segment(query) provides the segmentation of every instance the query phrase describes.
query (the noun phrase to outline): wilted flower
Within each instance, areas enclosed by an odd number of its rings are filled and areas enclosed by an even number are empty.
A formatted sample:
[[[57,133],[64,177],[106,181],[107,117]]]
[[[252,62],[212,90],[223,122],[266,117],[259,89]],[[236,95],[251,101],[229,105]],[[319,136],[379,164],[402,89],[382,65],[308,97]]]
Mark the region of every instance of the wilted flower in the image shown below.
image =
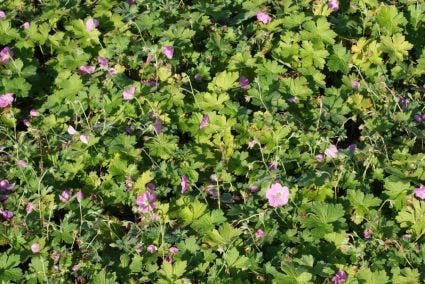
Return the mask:
[[[347,275],[344,271],[340,270],[332,277],[332,283],[335,284],[340,284],[346,281],[347,277]]]
[[[249,83],[250,83],[248,78],[244,76],[241,76],[239,79],[240,87],[243,89],[248,89],[249,87]]]
[[[33,243],[35,244],[31,245],[31,249],[33,253],[38,253],[40,250],[40,244],[38,243]]]
[[[328,3],[328,8],[334,12],[338,11],[339,9],[339,1],[337,0],[329,0]]]
[[[108,61],[105,57],[99,56],[98,57],[98,62],[101,67],[105,69],[107,69],[109,66]]]
[[[181,179],[181,193],[187,192],[186,191],[189,187],[189,181],[187,177],[186,176],[182,176]]]
[[[34,207],[32,203],[30,201],[26,206],[26,212],[29,214],[33,211]]]
[[[355,80],[356,81],[352,81],[352,88],[358,90],[360,87],[360,82]]]
[[[95,28],[99,26],[99,24],[98,20],[91,18],[90,18],[86,21],[85,25],[87,33],[88,32],[92,32]]]
[[[152,62],[153,58],[151,56],[147,56],[146,60],[144,61],[149,64],[150,63]]]
[[[76,197],[79,202],[81,202],[84,196],[83,192],[82,191],[78,191],[76,194]]]
[[[117,73],[116,69],[112,67],[112,68],[109,69],[108,74],[110,76],[117,74]]]
[[[352,153],[354,153],[356,151],[357,147],[355,143],[352,143],[354,144],[350,144],[348,147],[348,150]]]
[[[248,142],[248,148],[251,149],[257,144],[259,143],[255,140],[252,140]]]
[[[73,264],[72,270],[73,272],[77,272],[80,268],[81,267],[77,264],[75,264],[74,266]]]
[[[213,182],[218,182],[218,176],[216,174],[212,174],[211,176],[210,174],[210,181]]]
[[[157,247],[154,245],[152,244],[147,247],[147,251],[151,253],[155,253],[157,251]]]
[[[337,158],[338,151],[336,146],[332,144],[325,150],[325,155],[331,158]]]
[[[164,262],[171,264],[172,264],[173,260],[174,259],[170,256],[166,256],[164,259]]]
[[[31,109],[29,113],[30,116],[33,117],[39,116],[37,115],[39,114],[37,109]]]
[[[6,179],[4,179],[0,181],[0,193],[5,192],[11,191],[14,187],[14,184],[12,184]]]
[[[60,195],[59,197],[60,201],[64,203],[68,201],[71,198],[72,194],[70,191],[63,191]]]
[[[7,221],[11,219],[12,217],[13,219],[14,214],[13,212],[6,210],[0,210],[0,217],[3,221]]]
[[[363,234],[364,238],[369,239],[372,235],[372,231],[371,229],[368,229],[364,230]]]
[[[137,197],[136,202],[136,203],[139,207],[139,211],[143,213],[146,213],[152,211],[155,207],[155,205],[156,197],[154,193],[148,191],[141,194],[141,195]]]
[[[5,93],[5,94],[0,96],[0,108],[5,108],[11,105],[14,100],[13,94],[11,93]]]
[[[422,115],[418,114],[415,114],[417,115],[413,115],[415,116],[413,117],[415,121],[419,123],[423,121]]]
[[[29,120],[25,118],[25,119],[22,120],[22,122],[25,126],[29,127],[30,125],[30,121]]]
[[[258,229],[255,234],[256,238],[262,238],[264,235],[264,231],[262,229]]]
[[[136,87],[133,86],[129,88],[124,90],[123,93],[123,99],[129,101],[127,100],[132,100],[134,96],[134,94],[136,91]]]
[[[67,129],[68,134],[73,135],[77,133],[77,132],[73,126],[69,125]]]
[[[289,98],[286,100],[290,103],[296,103],[298,99],[296,99],[298,98],[294,96],[294,97]]]
[[[203,116],[200,123],[199,128],[199,129],[203,129],[204,128],[208,125],[209,121],[209,116],[207,115],[203,115]]]
[[[171,254],[175,254],[178,253],[179,249],[176,247],[171,247],[170,246],[169,251]]]
[[[28,22],[24,22],[22,25],[23,28],[25,29],[29,29],[30,25],[30,23]]]
[[[265,24],[269,23],[272,19],[271,16],[264,12],[260,12],[262,11],[256,13],[257,20]]]
[[[256,185],[249,185],[248,188],[251,192],[257,192],[259,189],[260,188]]]
[[[402,96],[398,96],[398,101],[399,105],[402,109],[406,109],[408,105],[410,102],[410,100],[409,99]]]
[[[154,128],[155,128],[155,132],[158,136],[160,134],[163,126],[161,120],[157,118],[155,121]]]
[[[169,59],[172,59],[174,54],[174,50],[172,46],[164,46],[162,49],[163,54]]]
[[[81,136],[79,137],[81,142],[85,144],[88,144],[89,143],[88,136],[81,134],[83,135],[79,135]]]
[[[9,47],[4,47],[0,52],[0,63],[5,64],[7,64],[12,58],[14,53],[13,52]]]
[[[268,168],[271,170],[277,170],[278,166],[278,165],[277,161],[270,161],[268,164]]]
[[[415,189],[414,191],[414,195],[418,198],[422,200],[425,200],[425,186],[423,185],[421,185],[421,186]]]
[[[90,74],[94,72],[95,70],[95,66],[91,66],[85,65],[87,66],[80,66],[79,69],[80,74]]]
[[[0,20],[2,20],[6,17],[6,13],[4,11],[0,10]]]
[[[51,255],[51,257],[55,262],[59,261],[61,255],[58,251],[54,251]]]
[[[128,4],[131,5],[135,4],[136,2],[136,0],[127,0]]]
[[[202,76],[198,73],[194,75],[194,79],[197,81],[201,81],[202,80]]]
[[[129,190],[133,189],[134,184],[132,183],[134,182],[129,181],[128,180],[125,184],[126,189]]]
[[[271,187],[267,190],[266,194],[269,204],[273,207],[279,207],[287,204],[288,203],[289,195],[289,190],[287,186],[283,186],[279,183],[275,183],[271,185]]]
[[[146,186],[148,190],[153,191],[157,188],[156,187],[155,184],[151,183],[148,183]]]

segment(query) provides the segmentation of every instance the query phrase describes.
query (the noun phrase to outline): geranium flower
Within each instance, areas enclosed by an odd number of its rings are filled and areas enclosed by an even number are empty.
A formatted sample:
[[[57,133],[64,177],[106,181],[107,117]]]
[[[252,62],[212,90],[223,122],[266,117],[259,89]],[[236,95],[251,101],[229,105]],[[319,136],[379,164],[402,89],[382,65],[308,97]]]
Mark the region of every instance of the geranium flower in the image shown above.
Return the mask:
[[[81,202],[84,196],[83,192],[82,191],[78,191],[76,194],[76,197],[79,202]]]
[[[176,247],[171,247],[170,246],[169,251],[171,254],[175,254],[180,250]]]
[[[325,155],[331,158],[337,158],[338,152],[337,147],[333,144],[329,146],[325,151]]]
[[[152,244],[147,247],[147,251],[151,253],[155,253],[157,251],[157,247],[154,245]]]
[[[170,256],[166,256],[164,259],[164,262],[171,264],[172,264],[173,260],[174,259]]]
[[[98,62],[102,68],[107,69],[109,66],[108,60],[104,57],[100,56],[98,58]]]
[[[146,213],[152,211],[155,207],[155,205],[156,197],[154,193],[148,191],[141,194],[141,195],[137,197],[136,202],[136,203],[139,207],[139,211],[143,213]]]
[[[289,98],[286,100],[290,103],[296,103],[298,99],[296,99],[298,98],[294,96],[294,97]]]
[[[163,54],[169,59],[172,59],[174,54],[174,50],[172,46],[164,46],[162,49]]]
[[[65,203],[71,198],[72,194],[70,191],[64,191],[60,194],[59,198],[61,202]]]
[[[248,89],[249,87],[249,83],[250,83],[248,78],[244,76],[241,76],[239,80],[240,86],[243,89]]]
[[[198,73],[194,75],[194,79],[197,81],[202,81],[202,76]]]
[[[77,132],[73,126],[69,125],[67,129],[68,134],[73,135],[77,133]]]
[[[90,74],[94,72],[95,70],[95,66],[91,66],[85,65],[87,66],[80,66],[79,69],[80,74]]]
[[[33,253],[38,253],[40,250],[40,245],[39,243],[35,243],[31,245],[31,249]]]
[[[207,115],[203,115],[203,116],[200,123],[199,128],[199,129],[203,129],[204,128],[208,125],[209,121],[209,116]]]
[[[262,238],[265,234],[263,230],[262,229],[258,229],[255,234],[256,238]]]
[[[421,187],[415,189],[414,191],[414,195],[418,198],[422,200],[425,200],[425,186],[423,185],[419,186]]]
[[[162,124],[161,120],[157,118],[155,121],[154,128],[155,128],[155,132],[158,136],[161,133],[163,125]]]
[[[133,99],[134,95],[134,94],[136,91],[136,87],[133,86],[129,88],[124,90],[123,93],[123,99],[128,101]]]
[[[6,179],[4,179],[0,181],[0,193],[6,192],[10,192],[14,188],[14,184],[12,184]]]
[[[37,115],[39,114],[37,109],[31,109],[29,113],[30,116],[33,117],[39,116]]]
[[[90,19],[87,19],[85,25],[87,33],[88,32],[92,32],[95,28],[99,26],[99,24],[98,20],[92,18],[88,18]]]
[[[4,47],[0,52],[0,63],[5,64],[7,64],[12,58],[14,53],[13,52],[9,47]]]
[[[363,234],[364,238],[369,239],[372,235],[372,231],[371,229],[368,229],[364,230]]]
[[[341,284],[346,281],[347,277],[347,275],[344,271],[340,270],[332,277],[332,283],[335,284]]]
[[[187,177],[186,176],[182,176],[181,179],[181,193],[187,192],[186,191],[189,187],[189,181]]]
[[[14,100],[13,94],[11,93],[5,93],[5,94],[0,96],[0,108],[5,108],[11,105]]]
[[[88,144],[89,142],[88,136],[86,135],[82,135],[84,134],[80,135],[80,137],[79,137],[81,142],[85,144]]]
[[[13,212],[6,210],[0,210],[0,217],[3,221],[7,221],[11,219],[12,217],[13,219],[14,214]]]
[[[259,12],[256,13],[257,20],[265,24],[269,23],[272,19],[271,16],[264,12],[259,11]]]
[[[339,9],[339,1],[337,0],[329,0],[328,3],[328,8],[334,12],[338,11]]]
[[[273,207],[279,207],[287,204],[288,203],[289,195],[289,190],[287,186],[283,186],[279,183],[275,183],[271,185],[271,187],[267,190],[266,194],[269,204]]]
[[[25,29],[29,29],[30,25],[30,23],[28,22],[24,22],[22,25],[23,28]]]
[[[0,10],[0,20],[4,20],[2,19],[6,18],[6,13],[4,11]]]
[[[352,81],[352,88],[356,90],[359,90],[360,86],[360,82],[359,82],[355,80],[356,81]]]
[[[56,251],[55,251],[51,254],[51,258],[56,262],[59,261],[59,260],[61,256],[60,252]]]
[[[29,214],[33,211],[34,207],[32,203],[30,201],[26,206],[26,212]]]

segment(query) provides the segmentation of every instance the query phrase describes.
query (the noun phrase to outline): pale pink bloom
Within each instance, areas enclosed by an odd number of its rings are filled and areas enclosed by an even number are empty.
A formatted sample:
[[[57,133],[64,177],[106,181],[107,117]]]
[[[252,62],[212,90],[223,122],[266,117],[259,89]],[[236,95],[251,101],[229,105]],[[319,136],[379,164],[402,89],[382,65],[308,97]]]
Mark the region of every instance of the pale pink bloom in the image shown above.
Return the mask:
[[[253,192],[253,193],[258,191],[259,189],[257,185],[249,185],[248,189],[252,192]]]
[[[189,181],[187,177],[186,176],[182,176],[181,179],[181,193],[187,192],[186,191],[189,187]]]
[[[329,0],[328,3],[328,8],[334,12],[338,11],[339,9],[339,1],[337,0]]]
[[[368,229],[364,230],[363,234],[364,238],[369,239],[372,235],[372,231],[371,229]]]
[[[28,22],[24,22],[22,25],[23,28],[25,29],[29,29],[30,25],[30,23]]]
[[[77,133],[77,132],[73,126],[69,125],[67,129],[68,134],[73,135]]]
[[[39,113],[38,112],[36,109],[31,109],[29,113],[29,114],[31,117],[35,117],[38,116]]]
[[[216,174],[212,174],[211,176],[210,174],[210,178],[211,182],[218,182],[218,176]]]
[[[169,250],[169,251],[171,254],[175,254],[178,253],[179,249],[178,248],[173,246],[174,247],[170,247]]]
[[[108,69],[107,68],[109,67],[108,61],[105,57],[99,56],[98,58],[98,62],[102,68]]]
[[[425,200],[425,186],[423,185],[419,186],[421,187],[415,189],[414,191],[414,195],[418,198],[422,200]]]
[[[5,94],[0,96],[0,108],[5,108],[11,105],[14,100],[13,94],[11,93],[5,93]]]
[[[77,272],[80,268],[81,267],[77,264],[75,264],[74,266],[73,264],[72,270],[73,272]]]
[[[32,252],[34,253],[38,253],[40,250],[40,244],[38,243],[34,243],[31,247]]]
[[[117,72],[115,68],[113,67],[109,69],[108,74],[110,76],[117,74]]]
[[[264,235],[265,234],[263,230],[262,229],[258,229],[255,234],[256,238],[262,238]]]
[[[134,184],[132,183],[134,182],[129,181],[125,183],[125,186],[127,190],[129,190],[133,189]]]
[[[26,212],[29,214],[33,211],[34,207],[32,203],[30,201],[26,206]]]
[[[324,156],[321,154],[319,154],[315,156],[316,161],[319,161],[317,162],[322,163],[324,160]]]
[[[154,193],[148,191],[141,194],[141,195],[137,197],[136,202],[136,203],[139,207],[139,211],[143,213],[146,213],[151,211],[154,210],[155,206],[156,196]]]
[[[99,26],[99,24],[98,20],[91,18],[90,18],[86,21],[85,25],[86,27],[86,31],[88,32],[92,32],[95,28]]]
[[[146,61],[144,62],[148,63],[148,64],[152,62],[152,57],[151,56],[147,56]]]
[[[123,93],[123,99],[129,101],[127,100],[132,100],[136,91],[136,87],[133,86],[129,88],[124,90]]]
[[[76,197],[79,202],[81,202],[84,196],[82,191],[78,191],[76,194]]]
[[[25,119],[22,120],[23,124],[28,127],[30,126],[30,121],[29,120],[25,118]]]
[[[79,135],[81,136],[79,137],[81,142],[85,144],[88,144],[89,143],[88,136],[81,134],[83,135]]]
[[[209,116],[207,115],[203,115],[203,116],[200,123],[199,128],[199,129],[203,129],[204,128],[208,125],[209,121]]]
[[[252,140],[248,142],[248,148],[251,149],[257,144],[259,143],[255,140]]]
[[[262,11],[256,13],[257,20],[265,24],[269,23],[272,19],[271,16],[264,12],[260,12]]]
[[[17,163],[18,167],[22,167],[21,168],[26,166],[28,164],[23,160],[18,160]]]
[[[2,20],[6,17],[6,13],[4,11],[0,10],[0,20]]]
[[[151,253],[155,253],[157,251],[157,247],[154,245],[152,244],[147,247],[147,251]]]
[[[91,66],[85,65],[87,66],[80,66],[79,69],[80,74],[90,74],[94,72],[95,70],[95,66]]]
[[[267,190],[266,194],[267,200],[268,198],[269,204],[273,207],[279,207],[287,204],[288,203],[289,195],[289,190],[287,186],[283,186],[279,183],[275,183],[271,185],[271,187]]]
[[[72,195],[70,191],[63,191],[60,195],[59,197],[60,201],[64,203],[68,201],[71,197]]]
[[[151,220],[155,222],[159,220],[159,215],[154,213],[152,213],[151,216]]]
[[[325,155],[331,158],[337,158],[338,152],[337,147],[333,144],[329,146],[325,151]]]
[[[5,64],[7,64],[12,58],[14,53],[13,52],[9,47],[4,47],[0,52],[0,63]]]
[[[59,261],[61,255],[58,251],[54,251],[51,255],[51,257],[55,262]]]
[[[162,49],[163,54],[169,59],[172,59],[174,54],[174,50],[172,46],[164,46]]]

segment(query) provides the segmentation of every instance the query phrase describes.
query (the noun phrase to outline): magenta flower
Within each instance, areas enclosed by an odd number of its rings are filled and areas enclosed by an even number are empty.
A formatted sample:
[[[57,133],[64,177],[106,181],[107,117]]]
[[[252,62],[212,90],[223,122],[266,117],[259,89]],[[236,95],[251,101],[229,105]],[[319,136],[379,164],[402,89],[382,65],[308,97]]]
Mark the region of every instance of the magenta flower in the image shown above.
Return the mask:
[[[256,13],[257,20],[265,24],[269,23],[272,19],[271,16],[264,12],[260,12],[262,11]]]
[[[202,76],[198,73],[194,75],[194,79],[197,81],[202,81]]]
[[[107,69],[109,66],[108,61],[105,57],[99,56],[98,58],[98,62],[102,68]]]
[[[85,144],[88,144],[89,142],[88,136],[81,134],[83,135],[79,135],[81,136],[79,137],[81,142]]]
[[[14,100],[13,94],[11,93],[5,93],[5,94],[0,96],[0,108],[5,108],[11,105]]]
[[[29,113],[30,116],[33,117],[39,116],[37,115],[39,114],[37,109],[31,109]]]
[[[125,183],[125,186],[127,190],[129,190],[133,189],[134,185],[133,182],[129,181]]]
[[[24,22],[22,25],[23,28],[25,29],[29,29],[30,25],[30,23],[28,22]]]
[[[419,186],[421,187],[415,189],[414,191],[414,195],[418,198],[422,200],[425,200],[425,186],[423,185]]]
[[[70,191],[64,191],[60,194],[59,198],[61,202],[66,203],[71,198],[72,194]]]
[[[275,183],[271,185],[271,187],[267,190],[266,194],[269,204],[273,207],[279,207],[287,204],[288,203],[289,195],[289,190],[287,186],[283,186],[279,183]]]
[[[249,87],[249,83],[250,83],[248,78],[244,76],[241,76],[239,79],[240,87],[243,89],[248,89]]]
[[[156,185],[152,183],[148,183],[146,186],[148,190],[152,191],[156,190]]]
[[[31,245],[31,249],[33,253],[38,253],[40,250],[40,244],[38,243],[33,243],[35,244]]]
[[[151,211],[155,208],[156,195],[153,193],[148,191],[141,194],[141,195],[137,197],[136,202],[136,203],[139,207],[139,211],[143,213],[147,213]]]
[[[187,192],[186,191],[189,187],[189,181],[187,177],[186,176],[182,176],[181,179],[181,193]]]
[[[336,146],[332,144],[333,145],[331,145],[325,150],[325,154],[327,157],[334,158],[334,159],[337,158],[338,152],[337,148]]]
[[[258,229],[255,234],[256,238],[260,238],[264,237],[265,234],[263,230],[262,229]]]
[[[84,75],[93,73],[95,70],[95,66],[91,66],[85,65],[87,66],[80,66],[79,69],[80,74],[83,74]]]
[[[172,264],[173,260],[174,259],[170,256],[166,256],[164,259],[164,262],[171,264]]]
[[[169,59],[172,59],[174,54],[174,50],[172,46],[164,46],[162,49],[163,54]]]
[[[346,281],[347,277],[347,275],[344,271],[340,270],[332,277],[332,283],[335,284],[341,284]]]
[[[352,88],[358,90],[359,90],[360,86],[360,82],[359,82],[355,80],[355,81],[352,82]]]
[[[4,20],[2,19],[6,18],[6,13],[4,11],[0,10],[0,20]]]
[[[151,253],[155,253],[157,251],[157,247],[154,245],[152,244],[147,247],[147,251]]]
[[[123,99],[128,101],[133,99],[134,97],[134,95],[136,91],[136,87],[133,86],[129,88],[124,90],[123,93]]]
[[[176,247],[171,247],[170,246],[169,251],[171,254],[175,254],[178,253],[179,249]]]
[[[10,192],[14,188],[14,184],[12,184],[6,179],[4,179],[0,181],[0,193],[6,192]]]
[[[371,229],[367,229],[365,230],[364,230],[363,234],[364,238],[368,239],[371,238],[372,234],[372,230]]]
[[[88,32],[92,32],[95,28],[99,26],[99,24],[98,20],[91,18],[90,18],[86,21],[85,25],[87,33]]]
[[[0,63],[5,64],[7,64],[12,58],[14,53],[13,52],[9,47],[4,47],[0,52]]]
[[[155,132],[158,136],[161,133],[163,125],[162,124],[161,120],[157,118],[155,121],[154,128],[155,128]]]
[[[76,194],[76,197],[79,202],[81,202],[84,196],[83,192],[82,191],[78,191]]]
[[[77,133],[77,132],[73,126],[69,125],[67,129],[68,134],[73,135]]]
[[[14,214],[13,212],[6,210],[0,210],[0,217],[3,221],[7,221],[11,219],[12,217],[13,219]]]
[[[30,201],[26,206],[26,212],[29,214],[33,211],[34,207],[32,203]]]
[[[337,0],[329,0],[328,3],[328,8],[334,12],[338,11],[339,9],[339,1]]]
[[[207,115],[203,115],[203,116],[199,125],[199,129],[203,129],[204,128],[208,125],[209,121],[209,116]]]

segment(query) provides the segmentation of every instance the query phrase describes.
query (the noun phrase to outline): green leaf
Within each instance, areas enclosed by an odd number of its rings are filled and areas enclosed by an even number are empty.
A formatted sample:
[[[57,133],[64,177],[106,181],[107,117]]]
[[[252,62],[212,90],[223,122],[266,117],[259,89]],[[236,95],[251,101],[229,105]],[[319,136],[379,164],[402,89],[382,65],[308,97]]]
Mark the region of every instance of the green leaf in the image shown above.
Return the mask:
[[[359,281],[359,283],[364,284],[384,284],[389,282],[389,279],[385,271],[379,271],[373,272],[368,268],[367,268],[358,272],[356,276]]]
[[[240,256],[238,250],[234,247],[233,247],[224,254],[223,258],[225,261],[228,267],[233,268],[241,269],[245,267],[247,267],[246,266],[248,262],[248,258],[245,256]]]
[[[390,176],[385,179],[384,183],[385,193],[389,198],[396,209],[399,210],[404,206],[406,199],[407,193],[410,188],[410,183],[408,182],[401,181],[395,176]]]
[[[382,32],[385,34],[391,35],[397,32],[401,32],[402,30],[400,26],[404,26],[407,24],[407,20],[404,17],[402,12],[399,13],[397,7],[393,5],[389,6],[385,5],[382,5],[379,10],[376,16],[376,19]]]
[[[362,192],[358,190],[349,190],[347,194],[347,198],[349,201],[353,211],[351,218],[355,224],[359,224],[363,221],[366,216],[372,216],[375,211],[371,211],[371,208],[379,206],[381,202],[381,199],[377,198],[370,194],[366,194],[366,195]]]
[[[392,283],[395,284],[403,284],[420,283],[420,274],[417,269],[405,268],[401,270],[397,267],[394,267],[391,271],[393,274]]]
[[[303,226],[311,230],[311,234],[316,238],[323,238],[326,234],[334,232],[335,229],[333,223],[338,222],[344,222],[343,216],[345,212],[343,209],[341,204],[328,204],[320,202],[315,202],[311,205],[310,212],[307,219],[303,221]]]
[[[212,83],[208,84],[208,89],[213,90],[217,88],[222,91],[226,91],[236,86],[237,86],[236,81],[240,75],[236,72],[230,72],[224,71],[219,73],[218,73],[213,80]]]
[[[407,205],[397,216],[396,219],[402,228],[407,228],[407,231],[415,236],[417,239],[425,233],[425,203],[420,201],[416,199],[413,199],[411,204]]]
[[[329,58],[327,65],[330,71],[334,71],[335,72],[340,71],[345,74],[348,73],[349,69],[348,64],[350,60],[351,57],[349,53],[346,48],[341,44],[343,43],[340,43],[333,46],[333,53]]]
[[[413,45],[406,41],[404,35],[400,34],[396,34],[391,37],[387,36],[383,36],[381,39],[381,43],[382,43],[381,47],[382,51],[388,54],[390,58],[390,62],[393,63],[399,61],[403,61],[404,57],[408,56],[408,51],[412,49]]]
[[[303,26],[304,30],[301,31],[301,40],[307,40],[311,41],[316,44],[320,44],[324,43],[329,44],[334,44],[335,42],[334,38],[338,35],[332,30],[328,21],[324,17],[320,17],[316,22],[312,21],[307,21]]]
[[[302,47],[300,51],[300,55],[302,60],[302,65],[303,67],[307,67],[314,66],[322,70],[325,64],[325,59],[329,54],[327,50],[321,50],[314,47],[313,48],[313,44],[309,41],[303,41],[302,43]]]

